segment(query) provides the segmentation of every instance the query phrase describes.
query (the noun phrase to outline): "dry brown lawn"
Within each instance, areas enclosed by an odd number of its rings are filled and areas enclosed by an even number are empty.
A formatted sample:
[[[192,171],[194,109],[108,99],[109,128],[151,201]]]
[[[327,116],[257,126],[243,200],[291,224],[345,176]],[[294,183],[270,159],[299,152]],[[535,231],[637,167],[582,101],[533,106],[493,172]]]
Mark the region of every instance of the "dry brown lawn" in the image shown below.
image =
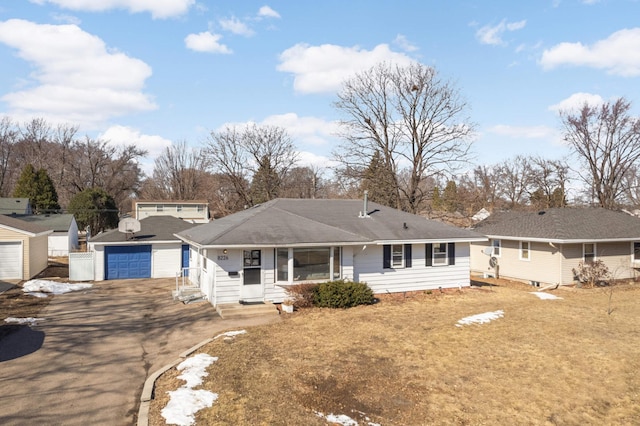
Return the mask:
[[[441,293],[386,296],[378,304],[344,310],[306,309],[287,316],[277,324],[250,329],[227,344],[220,338],[200,350],[220,359],[209,367],[202,387],[220,395],[212,407],[196,414],[198,425],[327,425],[315,412],[347,415],[364,426],[369,421],[384,425],[467,424],[600,425],[640,424],[640,287],[632,284],[614,286],[610,305],[606,289],[559,289],[552,292],[563,300],[541,300],[529,293],[532,287],[489,280],[497,285]],[[159,412],[168,402],[167,390],[175,390],[184,383],[173,368],[158,380],[150,415],[152,425],[165,424]],[[504,317],[486,324],[455,327],[456,322],[464,317],[504,309]]]

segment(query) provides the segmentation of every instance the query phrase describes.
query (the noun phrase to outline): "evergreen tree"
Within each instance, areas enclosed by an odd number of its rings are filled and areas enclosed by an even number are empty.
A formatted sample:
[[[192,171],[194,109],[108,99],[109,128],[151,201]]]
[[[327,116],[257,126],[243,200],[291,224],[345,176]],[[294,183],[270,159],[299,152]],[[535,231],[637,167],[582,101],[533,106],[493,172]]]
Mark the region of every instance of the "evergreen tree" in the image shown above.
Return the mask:
[[[458,211],[458,205],[457,188],[456,183],[452,180],[448,181],[443,194],[443,206],[446,211],[452,213]]]
[[[90,188],[78,193],[71,199],[67,210],[74,215],[80,229],[90,226],[91,234],[94,235],[102,231],[117,227],[119,219],[117,207],[114,198],[101,188]]]
[[[360,189],[368,191],[368,198],[372,201],[389,207],[398,208],[398,195],[396,189],[396,180],[394,172],[387,166],[383,162],[379,151],[375,151],[367,169],[364,172]]]
[[[266,156],[263,156],[258,169],[253,177],[250,190],[251,198],[253,204],[258,204],[277,198],[280,188],[281,180],[276,170],[272,167],[270,159]]]
[[[55,211],[60,209],[58,202],[58,196],[52,180],[45,169],[41,169],[36,172],[32,164],[27,164],[23,169],[15,187],[13,196],[19,198],[29,198],[33,211],[37,214]]]
[[[431,205],[433,210],[438,211],[443,209],[443,202],[442,197],[441,197],[439,188],[436,185],[433,190]]]

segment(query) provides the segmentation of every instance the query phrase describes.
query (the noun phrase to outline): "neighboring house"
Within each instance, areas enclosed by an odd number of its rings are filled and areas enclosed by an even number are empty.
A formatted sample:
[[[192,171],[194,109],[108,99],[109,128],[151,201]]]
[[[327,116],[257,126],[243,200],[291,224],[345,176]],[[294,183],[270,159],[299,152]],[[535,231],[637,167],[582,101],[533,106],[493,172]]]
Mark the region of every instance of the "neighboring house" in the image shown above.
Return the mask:
[[[182,201],[164,200],[133,200],[132,216],[139,220],[153,216],[171,216],[179,218],[191,223],[209,223],[209,203],[205,200],[186,200]]]
[[[636,278],[640,269],[640,219],[623,212],[596,208],[554,208],[543,211],[527,212],[497,212],[475,225],[474,230],[487,236],[490,240],[486,242],[472,242],[471,247],[471,273],[495,275],[495,270],[490,264],[490,259],[494,256],[500,277],[523,281],[534,285],[553,284],[569,285],[575,283],[573,270],[582,261],[602,260],[608,267],[614,278]]]
[[[58,256],[68,256],[70,252],[77,251],[79,247],[78,227],[75,219],[72,214],[44,214],[46,215],[13,216],[27,222],[34,223],[53,231],[48,237],[48,255],[53,257]]]
[[[0,198],[0,214],[5,215],[29,215],[33,214],[32,209],[29,198]]]
[[[192,272],[189,277],[201,290],[213,305],[243,302],[281,302],[286,296],[285,287],[295,284],[343,279],[366,282],[376,294],[466,286],[470,286],[469,263],[469,243],[487,240],[482,235],[377,204],[359,200],[297,199],[276,199],[203,225],[196,226],[176,235],[190,245]]]
[[[42,272],[48,265],[48,235],[53,232],[39,225],[22,221],[8,216],[0,215],[0,279],[10,279],[27,280]]]
[[[140,220],[140,231],[133,234],[120,233],[117,229],[104,232],[92,237],[89,243],[89,250],[94,252],[94,273],[96,281],[114,279],[137,278],[157,278],[174,277],[181,272],[181,268],[189,266],[189,247],[174,235],[195,225],[171,216],[156,216]]]

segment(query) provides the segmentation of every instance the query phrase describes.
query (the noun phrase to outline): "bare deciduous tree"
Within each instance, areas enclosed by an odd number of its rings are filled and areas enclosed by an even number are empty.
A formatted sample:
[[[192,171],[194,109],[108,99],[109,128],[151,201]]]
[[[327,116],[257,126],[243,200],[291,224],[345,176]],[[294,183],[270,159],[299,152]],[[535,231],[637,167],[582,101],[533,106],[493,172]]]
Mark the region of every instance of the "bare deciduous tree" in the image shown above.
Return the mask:
[[[13,149],[18,140],[18,129],[16,125],[8,116],[5,116],[0,119],[0,196],[6,196],[12,191],[9,187],[10,176],[16,171],[11,168],[11,160],[13,153]]]
[[[440,79],[435,69],[416,63],[406,66],[398,66],[382,63],[353,77],[345,82],[334,106],[348,117],[341,122],[344,142],[335,153],[336,158],[349,169],[365,171],[377,150],[385,168],[396,175],[395,190],[398,207],[416,213],[423,207],[429,196],[425,179],[446,171],[450,171],[467,160],[474,126],[466,114],[468,106],[452,83]],[[399,179],[401,169],[407,169],[404,180]]]
[[[168,146],[155,160],[152,179],[147,179],[146,192],[145,196],[155,199],[190,200],[201,199],[208,199],[205,190],[205,176],[209,163],[208,159],[199,148],[190,148],[185,140]]]
[[[225,175],[245,205],[249,206],[254,204],[254,197],[258,197],[260,201],[268,200],[276,196],[280,188],[283,178],[291,167],[295,165],[298,155],[290,138],[285,129],[275,126],[261,126],[254,124],[243,128],[229,127],[219,132],[211,132],[205,146],[204,151],[208,157],[213,172]],[[254,179],[259,170],[258,179]],[[255,185],[253,192],[251,185]]]
[[[575,155],[585,168],[578,173],[591,190],[593,200],[602,207],[611,209],[617,207],[626,190],[624,177],[634,167],[638,165],[640,158],[640,119],[630,116],[631,103],[622,97],[614,101],[605,103],[599,106],[583,105],[579,111],[562,111],[560,116],[565,132],[564,138],[570,145]]]

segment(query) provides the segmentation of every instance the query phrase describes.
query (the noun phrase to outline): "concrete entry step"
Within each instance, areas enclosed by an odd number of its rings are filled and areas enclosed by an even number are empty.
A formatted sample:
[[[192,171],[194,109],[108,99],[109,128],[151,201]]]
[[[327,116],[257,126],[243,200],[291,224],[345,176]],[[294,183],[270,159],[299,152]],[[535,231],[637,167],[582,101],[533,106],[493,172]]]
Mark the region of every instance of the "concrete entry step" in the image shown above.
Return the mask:
[[[270,314],[274,315],[278,315],[278,310],[275,304],[271,303],[259,303],[245,304],[236,303],[232,304],[222,304],[216,306],[216,310],[222,319],[226,319],[239,318],[243,318],[262,315],[266,315]]]

